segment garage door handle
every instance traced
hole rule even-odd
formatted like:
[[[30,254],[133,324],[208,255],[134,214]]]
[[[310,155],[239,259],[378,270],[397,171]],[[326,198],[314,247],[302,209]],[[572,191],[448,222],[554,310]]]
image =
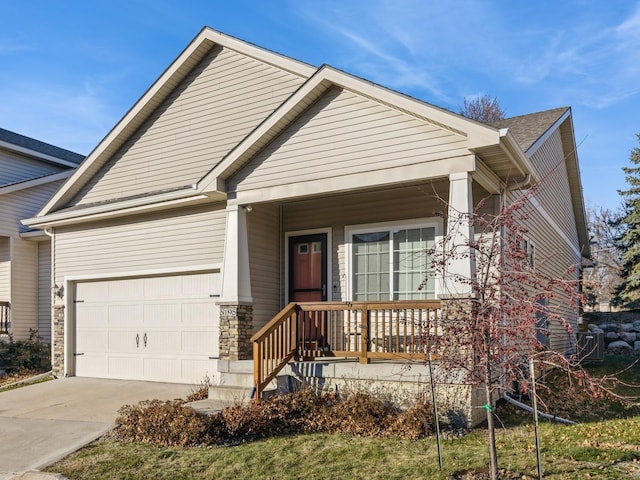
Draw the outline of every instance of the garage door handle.
[[[139,334],[140,333],[136,334],[136,347],[139,348],[140,337]]]
[[[146,349],[147,343],[147,333],[145,332],[143,338],[144,346]]]

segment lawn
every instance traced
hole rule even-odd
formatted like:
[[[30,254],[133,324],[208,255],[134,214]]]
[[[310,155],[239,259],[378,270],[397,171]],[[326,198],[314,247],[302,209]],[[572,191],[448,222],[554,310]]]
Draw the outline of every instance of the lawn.
[[[439,471],[436,444],[434,437],[414,441],[385,438],[367,438],[338,434],[306,434],[273,438],[228,447],[171,448],[103,439],[51,466],[48,470],[61,473],[71,479],[102,479],[107,478],[130,479],[156,478],[177,479],[330,479],[445,479],[454,471],[487,467],[486,431],[479,428],[459,438],[442,440],[443,470]],[[568,404],[579,404],[585,421],[576,425],[564,425],[547,422],[541,424],[542,461],[545,479],[617,479],[640,478],[640,408],[611,407],[605,402],[583,402],[571,394],[563,399]],[[533,427],[529,414],[516,413],[511,406],[497,409],[498,419],[506,425],[497,432],[499,468],[520,473],[507,478],[537,478]],[[616,359],[605,367],[594,367],[594,373],[606,374],[628,364],[629,359]],[[640,377],[637,366],[623,374],[626,380],[631,381]],[[592,420],[600,416],[607,420]]]

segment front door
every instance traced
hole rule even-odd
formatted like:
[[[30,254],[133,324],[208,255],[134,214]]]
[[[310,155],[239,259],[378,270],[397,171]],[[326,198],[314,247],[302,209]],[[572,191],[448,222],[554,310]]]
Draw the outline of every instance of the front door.
[[[308,235],[289,237],[289,302],[298,302],[327,301],[327,235],[324,233]]]

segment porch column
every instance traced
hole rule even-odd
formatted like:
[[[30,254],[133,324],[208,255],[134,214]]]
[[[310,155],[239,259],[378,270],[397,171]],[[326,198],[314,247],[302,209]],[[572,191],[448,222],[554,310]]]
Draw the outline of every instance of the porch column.
[[[252,334],[252,304],[247,225],[247,211],[245,207],[238,205],[228,205],[226,211],[226,223],[222,277],[221,296],[219,301],[220,311],[220,335],[219,342],[220,358],[232,360],[252,359],[252,347],[249,340]]]
[[[475,255],[473,250],[469,248],[469,242],[474,233],[471,218],[473,212],[472,179],[468,172],[451,174],[449,178],[449,199],[448,204],[446,257],[445,274],[443,280],[442,297],[469,298],[473,292],[469,281],[475,277]]]

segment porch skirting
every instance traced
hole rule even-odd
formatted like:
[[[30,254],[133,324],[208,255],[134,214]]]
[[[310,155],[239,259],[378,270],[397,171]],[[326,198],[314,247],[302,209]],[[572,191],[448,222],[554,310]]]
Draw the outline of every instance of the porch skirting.
[[[253,306],[248,304],[220,304],[220,327],[219,346],[220,358],[227,360],[249,360],[253,358],[251,337],[253,333]]]

